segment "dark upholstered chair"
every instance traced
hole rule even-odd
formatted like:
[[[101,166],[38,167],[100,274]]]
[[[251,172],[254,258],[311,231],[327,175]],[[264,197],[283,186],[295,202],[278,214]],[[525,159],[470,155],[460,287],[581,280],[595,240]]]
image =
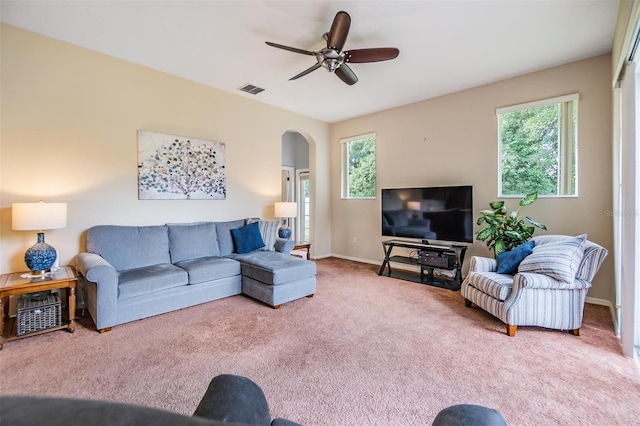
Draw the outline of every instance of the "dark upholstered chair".
[[[465,404],[461,404],[448,407],[439,412],[431,426],[506,426],[507,424],[503,416],[497,410],[477,405]]]
[[[299,424],[283,419],[271,419],[266,397],[260,387],[248,378],[235,375],[219,375],[212,380],[209,386],[192,417],[152,408],[113,402],[47,397],[23,396],[0,396],[0,425],[100,425],[108,426],[117,425],[189,426],[252,425],[294,426]]]
[[[225,374],[217,376],[213,379],[194,413],[192,417],[157,409],[127,404],[103,401],[31,396],[0,396],[0,425],[15,426],[39,425],[56,426],[80,425],[87,426],[95,425],[106,426],[220,426],[224,425],[267,426],[300,426],[299,424],[285,419],[278,418],[271,420],[267,401],[263,392],[257,384],[245,377]],[[489,408],[472,405],[458,405],[446,408],[439,413],[434,421],[433,426],[461,426],[465,425],[486,426],[505,426],[506,424],[499,412]]]

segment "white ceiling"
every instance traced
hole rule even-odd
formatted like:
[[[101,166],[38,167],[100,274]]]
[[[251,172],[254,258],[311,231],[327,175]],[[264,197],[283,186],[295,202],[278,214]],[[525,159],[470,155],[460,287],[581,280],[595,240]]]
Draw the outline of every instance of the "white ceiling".
[[[292,1],[15,1],[1,0],[0,17],[3,22],[220,89],[328,122],[334,122],[418,101],[558,65],[610,52],[619,2],[594,0],[407,1]],[[265,40],[316,52],[325,45],[321,35],[328,31],[338,10],[346,10],[353,18],[345,50],[373,47],[398,47],[401,55],[395,60],[370,64],[350,64],[360,81],[353,86],[348,86],[322,68],[293,82],[287,80],[315,63],[315,58],[266,46]],[[237,89],[246,83],[263,87],[265,91],[257,95],[244,94]]]

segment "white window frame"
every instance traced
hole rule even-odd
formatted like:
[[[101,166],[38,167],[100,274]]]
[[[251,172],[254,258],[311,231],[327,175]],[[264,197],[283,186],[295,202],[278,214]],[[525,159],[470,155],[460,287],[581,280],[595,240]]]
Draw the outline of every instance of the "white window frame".
[[[354,200],[377,199],[377,137],[376,132],[370,132],[368,133],[346,138],[340,139],[341,147],[341,199]],[[376,189],[374,197],[350,197],[348,191],[349,186],[348,177],[348,147],[350,142],[366,139],[373,138],[376,143]]]
[[[297,237],[297,241],[309,242],[311,238],[310,234],[311,228],[310,224],[312,211],[311,206],[312,201],[309,196],[309,211],[308,215],[305,215],[306,211],[305,206],[306,201],[304,195],[304,186],[302,183],[303,180],[308,180],[310,185],[310,174],[309,169],[298,169],[296,172],[296,185],[298,189],[297,197],[298,203]],[[305,239],[305,223],[308,223],[309,227],[309,239]]]
[[[557,104],[564,104],[562,112],[563,117],[561,121],[562,125],[559,145],[558,149],[559,153],[558,163],[559,167],[558,186],[558,190],[556,194],[540,194],[540,197],[559,198],[573,198],[578,197],[579,176],[578,167],[578,134],[577,130],[579,117],[576,117],[576,121],[574,126],[573,120],[569,119],[573,113],[572,101],[579,101],[579,93],[574,93],[557,97],[539,100],[531,102],[503,107],[496,109],[498,136],[498,197],[503,198],[520,198],[526,194],[503,194],[502,169],[502,140],[500,120],[500,116],[510,112]],[[572,179],[575,179],[575,189],[573,193],[567,193],[567,187],[570,187]],[[567,155],[567,151],[574,149],[574,155]],[[575,137],[574,146],[570,146]],[[571,174],[573,170],[574,175]]]

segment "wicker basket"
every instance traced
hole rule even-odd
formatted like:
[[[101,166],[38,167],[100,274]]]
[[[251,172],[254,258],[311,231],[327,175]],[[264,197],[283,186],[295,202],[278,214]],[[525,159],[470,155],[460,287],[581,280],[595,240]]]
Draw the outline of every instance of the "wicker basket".
[[[17,335],[21,335],[62,325],[61,310],[61,301],[58,293],[49,293],[44,300],[32,300],[32,295],[29,294],[23,295],[19,298],[17,309]]]

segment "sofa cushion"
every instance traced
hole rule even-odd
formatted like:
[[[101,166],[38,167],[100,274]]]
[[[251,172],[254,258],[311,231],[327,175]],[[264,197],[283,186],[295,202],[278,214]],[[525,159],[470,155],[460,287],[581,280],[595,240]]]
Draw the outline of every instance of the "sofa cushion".
[[[224,222],[216,222],[216,230],[220,255],[225,256],[232,254],[234,251],[234,245],[231,233],[231,230],[241,227],[245,225],[244,219],[240,219],[232,221]]]
[[[254,251],[250,253],[233,255],[233,258],[239,261],[242,265],[241,269],[243,275],[264,283],[271,285],[277,285],[303,278],[316,276],[316,265],[314,262],[277,252]]]
[[[387,211],[383,211],[383,214],[391,225],[398,227],[399,226],[407,226],[409,222],[409,218],[404,210],[391,210]]]
[[[243,253],[248,253],[264,247],[265,245],[260,233],[259,227],[259,223],[255,222],[245,226],[231,230],[231,232],[234,244],[234,252],[242,254]]]
[[[530,272],[542,274],[549,276],[559,281],[569,283],[573,282],[583,257],[586,238],[586,233],[579,236],[556,242],[540,243],[535,246],[533,253],[526,257],[520,264],[518,268],[518,272]]]
[[[497,273],[514,275],[518,271],[518,267],[522,260],[533,252],[533,248],[535,247],[535,241],[530,241],[523,243],[509,251],[501,253],[497,256]]]
[[[124,299],[176,287],[183,286],[188,284],[188,275],[186,271],[176,266],[169,263],[161,264],[126,270],[119,272],[118,295],[118,299]]]
[[[280,225],[280,221],[265,221],[255,218],[251,218],[247,220],[247,224],[258,222],[261,236],[265,246],[259,249],[266,251],[275,251],[275,243],[278,236],[278,229]]]
[[[166,226],[128,226],[100,225],[90,228],[87,232],[87,251],[98,254],[106,260],[118,271],[166,263],[170,263],[168,230]]]
[[[200,257],[202,258],[184,260],[174,264],[188,272],[188,284],[197,284],[223,278],[235,276],[241,273],[240,263],[231,259],[219,257]]]
[[[172,264],[183,260],[214,256],[220,256],[216,231],[216,226],[214,222],[200,222],[202,223],[182,224],[168,224],[169,244],[169,248]]]

